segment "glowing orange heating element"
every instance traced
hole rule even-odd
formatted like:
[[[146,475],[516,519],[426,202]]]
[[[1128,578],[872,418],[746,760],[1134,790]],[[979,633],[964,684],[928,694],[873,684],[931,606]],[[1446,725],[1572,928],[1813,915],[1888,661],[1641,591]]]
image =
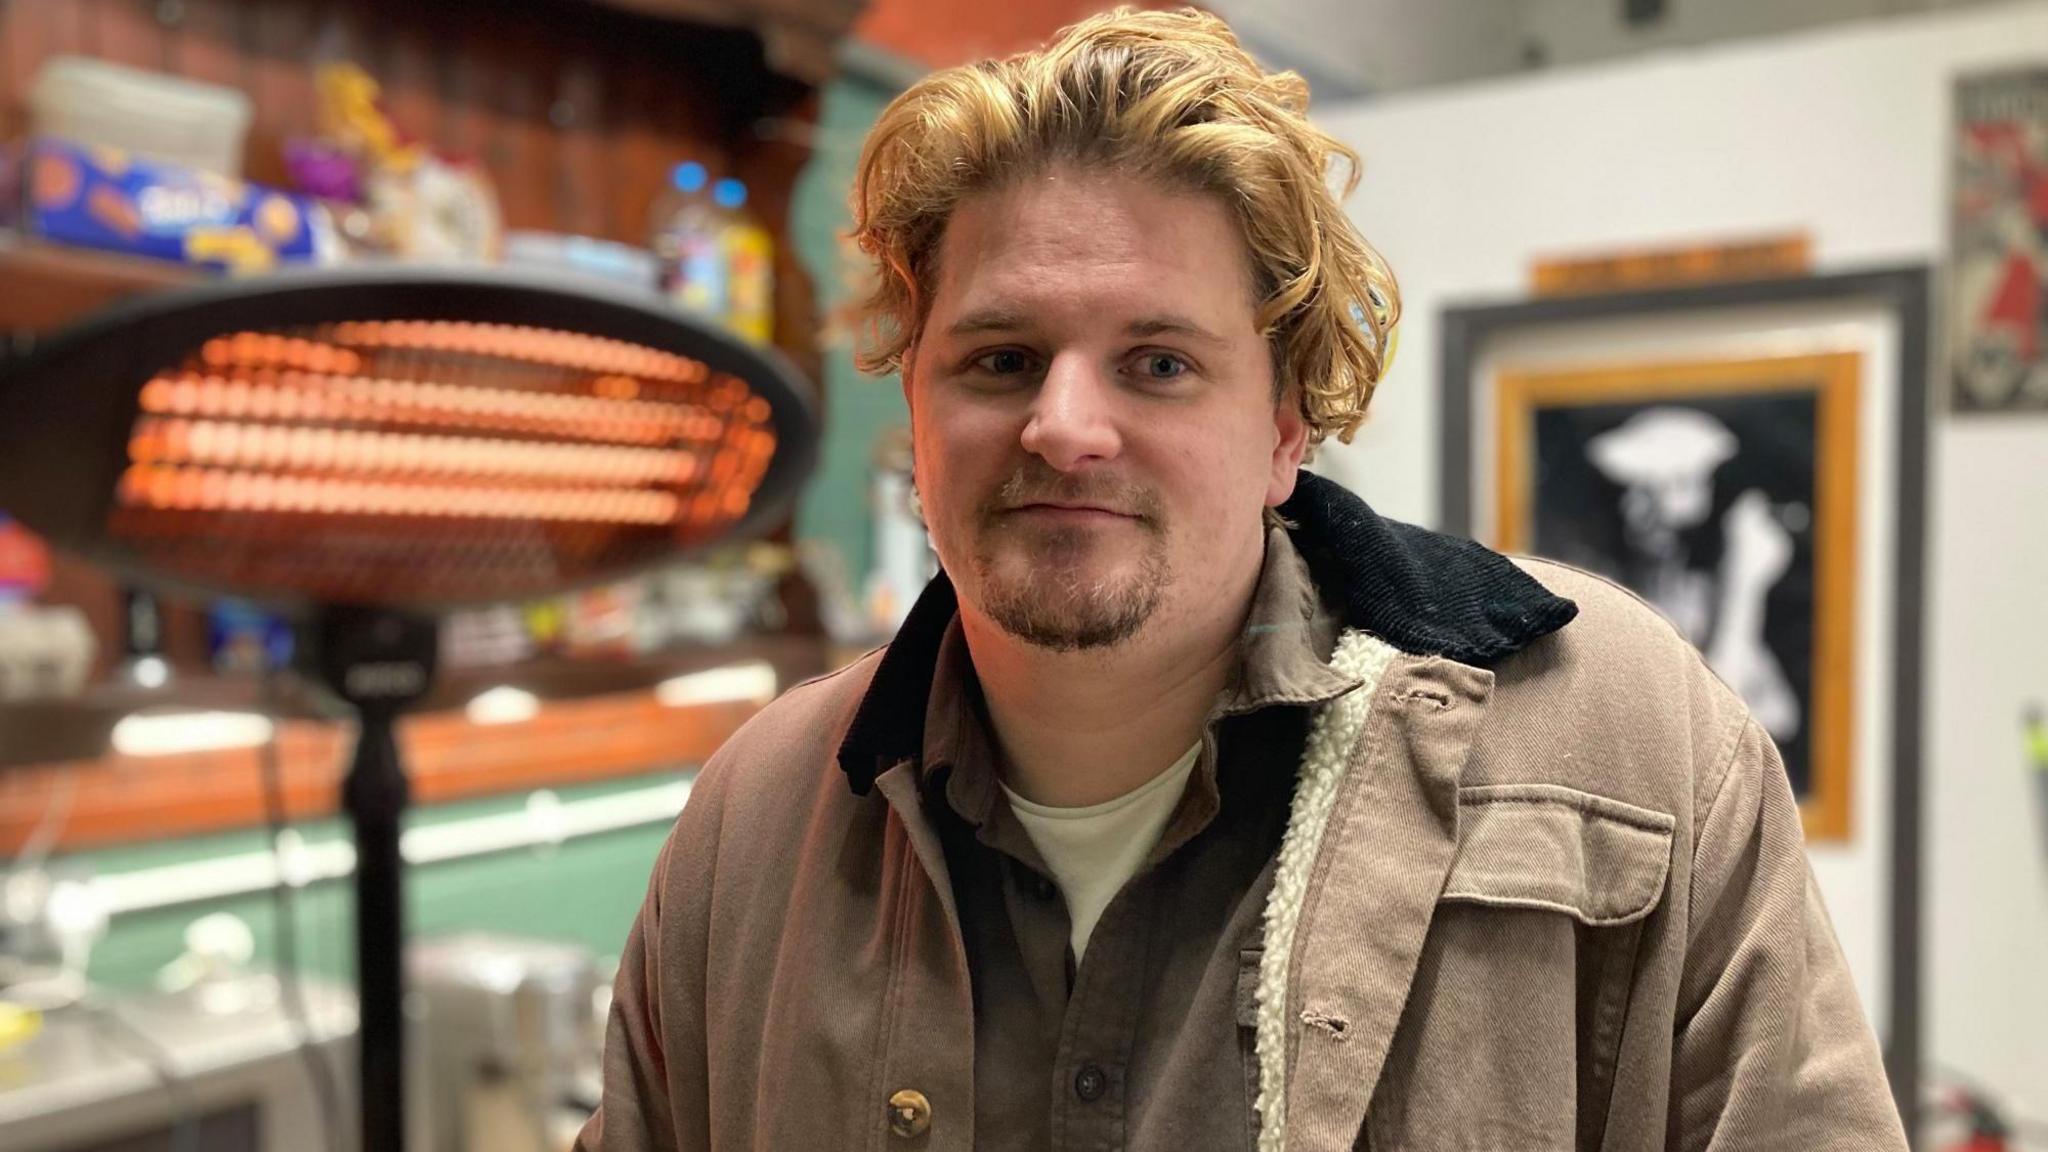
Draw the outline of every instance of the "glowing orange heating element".
[[[542,548],[570,567],[596,556],[663,556],[680,544],[719,537],[745,516],[777,450],[770,403],[742,381],[691,358],[617,340],[509,325],[396,320],[342,323],[280,332],[234,331],[213,338],[143,386],[109,531],[193,573],[293,585],[343,599],[381,579],[403,578],[430,587],[448,564],[467,563],[466,590],[502,556],[506,582]],[[376,540],[346,525],[374,523]],[[218,546],[208,551],[189,543],[203,535]]]

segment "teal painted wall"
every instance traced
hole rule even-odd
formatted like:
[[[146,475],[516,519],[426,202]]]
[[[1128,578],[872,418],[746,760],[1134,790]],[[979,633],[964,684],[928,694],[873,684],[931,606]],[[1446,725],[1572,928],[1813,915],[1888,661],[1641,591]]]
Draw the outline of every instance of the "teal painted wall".
[[[841,337],[825,344],[825,430],[819,467],[799,509],[795,530],[803,541],[827,543],[841,554],[858,598],[872,562],[871,464],[876,441],[885,430],[906,426],[909,419],[898,379],[865,377],[853,368],[851,341]],[[794,243],[816,289],[820,314],[845,303],[851,291],[849,260],[857,254],[843,240],[852,223],[847,203],[863,138],[895,91],[859,77],[841,77],[823,90],[817,140],[811,162],[800,177],[793,201]]]
[[[577,943],[604,960],[619,955],[669,825],[659,824],[582,838],[551,849],[504,853],[416,867],[407,872],[408,931],[416,937],[467,931],[486,931]],[[93,954],[88,975],[112,987],[137,988],[150,985],[161,968],[182,953],[184,928],[198,917],[217,912],[231,912],[249,923],[257,942],[257,964],[268,967],[275,963],[276,925],[272,895],[266,893],[120,916]],[[306,973],[345,981],[353,979],[353,894],[345,880],[311,885],[295,896],[299,961]],[[57,874],[108,874],[264,850],[268,840],[263,832],[250,831],[121,847],[60,858],[51,864]],[[527,801],[524,793],[412,812],[408,827],[519,810]],[[557,791],[564,803],[675,781],[679,775],[667,772]],[[309,844],[346,835],[339,820],[296,825]]]

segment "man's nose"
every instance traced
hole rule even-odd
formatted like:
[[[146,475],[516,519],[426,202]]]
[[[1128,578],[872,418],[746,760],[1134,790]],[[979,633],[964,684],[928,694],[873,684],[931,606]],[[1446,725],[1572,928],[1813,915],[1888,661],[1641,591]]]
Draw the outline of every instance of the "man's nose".
[[[1121,438],[1114,420],[1114,383],[1100,366],[1079,355],[1060,355],[1048,367],[1033,402],[1031,416],[1021,436],[1022,446],[1061,472],[1071,471],[1091,461],[1111,459],[1120,452]]]

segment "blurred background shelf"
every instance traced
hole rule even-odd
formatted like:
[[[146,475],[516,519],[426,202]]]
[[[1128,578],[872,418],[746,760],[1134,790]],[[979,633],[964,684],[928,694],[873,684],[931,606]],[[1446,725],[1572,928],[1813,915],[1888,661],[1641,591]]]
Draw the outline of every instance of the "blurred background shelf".
[[[771,669],[778,689],[828,670],[847,656],[808,636],[762,636],[717,646],[685,647],[632,660],[542,658],[494,667],[450,670],[400,732],[417,802],[429,804],[544,786],[560,786],[697,766],[766,702],[746,695],[665,704],[657,687],[675,678],[724,669],[741,670],[751,683],[761,665]],[[261,746],[139,757],[109,750],[109,733],[122,718],[143,711],[264,713],[264,688],[255,678],[191,675],[154,690],[109,679],[74,700],[0,705],[0,857],[18,852],[53,804],[67,809],[57,846],[68,851],[138,839],[198,835],[261,823],[264,818]],[[279,692],[276,744],[287,812],[294,821],[331,816],[354,729],[327,698],[287,675]],[[477,695],[504,686],[538,697],[533,715],[503,723],[473,718],[465,708]]]
[[[201,282],[205,274],[182,266],[146,258],[56,246],[25,238],[0,237],[0,329],[46,334],[138,293]]]

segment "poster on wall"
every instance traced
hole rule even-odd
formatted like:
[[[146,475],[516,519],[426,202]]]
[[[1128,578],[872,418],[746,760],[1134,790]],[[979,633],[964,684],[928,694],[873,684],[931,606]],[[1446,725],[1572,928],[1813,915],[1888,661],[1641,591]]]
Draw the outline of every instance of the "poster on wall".
[[[2048,411],[2048,67],[1963,78],[1957,88],[1953,157],[1952,271],[1949,309],[1950,405],[1957,412]]]
[[[1623,583],[1657,607],[1742,697],[1780,750],[1810,838],[1835,841],[1849,836],[1855,616],[1859,353],[1842,352],[1806,356],[1724,357],[1503,371],[1495,379],[1495,540],[1501,548],[1561,560]]]

